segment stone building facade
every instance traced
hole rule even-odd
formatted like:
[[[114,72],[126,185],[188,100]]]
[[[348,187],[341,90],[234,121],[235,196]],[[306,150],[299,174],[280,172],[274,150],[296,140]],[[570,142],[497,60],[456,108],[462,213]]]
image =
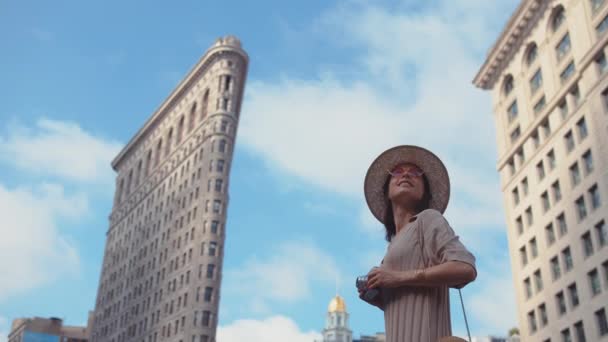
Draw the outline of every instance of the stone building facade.
[[[492,48],[474,80],[476,86],[491,92],[498,150],[498,165],[506,215],[511,262],[517,301],[521,341],[608,341],[608,61],[608,0],[522,0]]]
[[[217,40],[129,142],[113,161],[112,166],[117,173],[114,205],[110,215],[104,255],[92,325],[91,340],[95,342],[124,342],[128,341],[149,342],[167,341],[184,342],[215,342],[222,273],[230,169],[248,66],[248,57],[237,38],[229,36]]]

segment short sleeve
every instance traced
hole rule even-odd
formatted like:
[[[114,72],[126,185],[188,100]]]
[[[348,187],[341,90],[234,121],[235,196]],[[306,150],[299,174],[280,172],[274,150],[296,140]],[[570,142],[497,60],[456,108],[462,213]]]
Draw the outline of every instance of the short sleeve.
[[[436,211],[430,215],[428,225],[425,231],[430,235],[424,239],[429,242],[428,249],[434,264],[441,264],[450,261],[454,261],[463,262],[471,265],[476,273],[475,259],[474,255],[464,246],[447,221],[440,212]],[[460,284],[454,288],[462,288],[467,284]]]

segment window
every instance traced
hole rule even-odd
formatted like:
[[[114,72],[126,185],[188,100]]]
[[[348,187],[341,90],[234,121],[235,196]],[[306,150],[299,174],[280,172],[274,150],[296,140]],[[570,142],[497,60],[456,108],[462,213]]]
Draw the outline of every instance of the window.
[[[210,323],[210,315],[211,315],[210,311],[203,311],[202,320],[202,325],[206,327],[208,327]]]
[[[549,223],[545,228],[546,237],[548,246],[551,246],[556,240],[553,224],[551,223]]]
[[[219,149],[218,147],[219,152],[224,153],[226,149],[226,141],[222,139],[221,141],[220,139],[219,145]]]
[[[557,216],[557,225],[559,228],[559,236],[565,236],[568,231],[568,225],[566,222],[566,215],[563,213],[562,213]]]
[[[536,166],[537,173],[539,181],[543,180],[545,176],[545,172],[544,165],[543,161],[541,160]]]
[[[591,199],[592,209],[597,209],[601,206],[601,202],[600,195],[597,184],[594,184],[588,191],[589,195]]]
[[[220,213],[221,209],[221,201],[219,199],[215,199],[213,202],[213,213]]]
[[[231,87],[232,79],[231,75],[225,75],[225,80],[224,89],[225,91],[229,91]]]
[[[578,105],[578,104],[580,100],[580,91],[578,87],[578,85],[576,85],[570,89],[569,93],[572,97],[575,106]]]
[[[228,98],[222,98],[221,101],[221,106],[222,110],[228,111],[226,110],[228,110],[228,106],[229,102]]]
[[[542,132],[545,139],[547,139],[551,134],[551,128],[548,119],[544,119],[540,124],[540,126],[541,132]]]
[[[581,179],[581,177],[579,167],[577,162],[576,162],[570,166],[569,170],[571,179],[572,187],[574,187],[580,183]]]
[[[575,307],[579,305],[579,297],[578,295],[576,283],[573,283],[568,286],[568,291],[570,299],[571,307]]]
[[[547,154],[547,159],[549,167],[550,171],[551,170],[555,169],[556,165],[556,160],[554,151],[552,148]]]
[[[532,238],[529,243],[530,247],[531,255],[532,259],[535,259],[538,255],[538,249],[537,245],[536,238]]]
[[[217,160],[217,172],[223,172],[224,170],[224,160],[220,159],[221,160]]]
[[[529,187],[527,177],[526,177],[522,180],[521,184],[524,196],[527,196],[529,192]]]
[[[551,187],[554,204],[560,201],[562,197],[561,190],[560,186],[559,181],[555,181],[552,185]]]
[[[570,62],[566,68],[561,72],[560,77],[561,82],[564,83],[573,75],[575,71],[575,67],[574,62]]]
[[[519,249],[521,262],[523,267],[524,266],[527,265],[528,261],[526,249],[526,246],[524,246]]]
[[[529,67],[536,59],[538,55],[537,47],[535,43],[532,43],[529,47],[526,56],[526,62]],[[608,22],[606,25],[608,26]]]
[[[571,130],[564,135],[564,140],[567,152],[570,152],[574,149],[575,145],[574,138]]]
[[[603,5],[604,1],[605,0],[590,0],[591,6],[593,12],[596,13],[599,8]]]
[[[204,296],[204,301],[206,302],[210,302],[212,298],[213,288],[211,287],[205,287]]]
[[[228,123],[227,121],[223,120],[222,119],[220,126],[220,130],[221,132],[225,132],[227,131]]]
[[[580,196],[575,202],[575,206],[576,208],[579,221],[581,221],[586,218],[587,214],[587,211],[585,201],[583,196]]]
[[[533,217],[532,208],[530,207],[528,207],[525,212],[528,226],[531,226],[533,223]]]
[[[223,183],[222,179],[216,179],[215,184],[215,191],[217,192],[221,192],[222,190]]]
[[[562,254],[562,258],[564,262],[566,272],[570,271],[573,267],[573,261],[570,249],[571,248],[567,247],[560,253]]]
[[[548,318],[547,314],[546,305],[543,303],[538,307],[541,325],[541,326],[545,327],[548,323]]]
[[[569,328],[567,328],[563,330],[562,329],[561,334],[562,342],[572,342],[572,340]]]
[[[592,150],[588,150],[583,154],[582,159],[583,157],[584,170],[586,174],[590,174],[593,170],[593,159],[591,151]]]
[[[576,125],[577,127],[579,138],[581,141],[587,137],[588,133],[586,122],[584,117],[578,121]]]
[[[546,191],[542,194],[541,195],[541,200],[544,212],[548,211],[550,208],[550,204],[549,197],[547,191]]]
[[[534,74],[530,80],[529,82],[530,84],[530,88],[531,94],[534,94],[542,85],[542,75],[540,67]]]
[[[571,43],[569,35],[569,33],[566,33],[566,34],[558,44],[556,47],[556,56],[558,61],[562,59],[570,50],[571,48]]]
[[[599,37],[600,36],[604,34],[608,28],[608,16],[607,16],[602,19],[602,21],[597,25],[596,30],[596,31]]]
[[[510,137],[511,143],[515,143],[520,136],[521,135],[520,128],[518,125],[510,134]]]
[[[576,322],[574,326],[577,339],[577,342],[586,342],[586,339],[584,331],[584,326],[582,321]]]
[[[565,299],[562,291],[561,291],[556,294],[556,302],[558,310],[558,313],[561,315],[565,314],[567,310]]]
[[[211,223],[211,232],[215,234],[217,234],[219,223],[219,221],[215,220],[214,219]]]
[[[526,278],[524,281],[525,292],[526,294],[526,298],[530,298],[532,295],[532,286],[530,280],[530,278]]]
[[[603,51],[596,57],[595,62],[596,63],[599,73],[601,74],[605,73],[608,68],[608,64],[606,60],[606,57]]]
[[[210,279],[212,279],[214,275],[215,265],[213,264],[208,264],[207,267],[206,277]]]
[[[560,6],[556,11],[553,17],[552,18],[551,25],[553,32],[557,31],[565,21],[566,18],[564,9]]]
[[[565,99],[558,103],[558,106],[562,119],[564,119],[567,117],[569,110],[567,101]]]
[[[513,158],[509,159],[507,163],[509,171],[509,175],[512,176],[515,174],[515,164]]]
[[[209,243],[208,254],[210,256],[215,256],[216,254],[217,246],[217,242],[213,241]]]
[[[537,130],[536,130],[532,133],[531,138],[534,147],[534,149],[538,149],[540,142],[539,135]]]
[[[602,247],[608,245],[608,229],[605,224],[604,220],[602,220],[595,225],[595,229],[598,243],[600,247]]]
[[[589,231],[587,231],[582,235],[581,239],[583,247],[584,256],[587,257],[591,256],[594,252],[593,241],[592,243],[591,235]]]
[[[601,291],[601,287],[599,275],[597,269],[594,269],[587,273],[589,281],[592,295],[594,296],[600,293]]]
[[[598,328],[599,336],[603,336],[608,335],[608,321],[606,317],[605,309],[603,308],[595,312],[596,321]]]
[[[512,191],[512,193],[514,205],[517,205],[519,202],[520,201],[518,188],[516,186]]]
[[[550,260],[550,264],[552,273],[553,280],[557,280],[558,279],[561,277],[561,271],[557,255]]]
[[[503,89],[505,97],[506,96],[508,96],[510,94],[514,87],[513,77],[511,75],[507,75],[505,79]]]
[[[542,291],[543,287],[542,275],[540,269],[534,272],[534,281],[537,293],[541,291]]]
[[[519,148],[516,152],[516,156],[518,157],[518,161],[520,165],[524,163],[526,159],[525,158],[525,154],[523,148]]]
[[[545,96],[542,96],[537,102],[534,106],[534,108],[533,109],[535,114],[537,114],[545,107],[546,103],[546,101]]]
[[[536,332],[537,328],[536,320],[535,315],[535,311],[533,310],[528,313],[528,319],[529,329],[531,332],[532,333]]]
[[[523,233],[523,221],[521,216],[519,216],[516,220],[516,228],[519,236],[520,235]]]
[[[508,116],[508,122],[510,123],[516,119],[518,115],[518,110],[517,101],[515,100],[508,108],[507,112]]]

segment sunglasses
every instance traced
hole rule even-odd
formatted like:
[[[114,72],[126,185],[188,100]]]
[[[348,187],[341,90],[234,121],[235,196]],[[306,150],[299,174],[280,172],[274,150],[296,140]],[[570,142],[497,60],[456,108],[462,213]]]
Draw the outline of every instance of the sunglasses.
[[[409,177],[414,178],[422,176],[424,173],[423,171],[417,168],[410,168],[409,171],[406,167],[402,166],[397,166],[391,170],[386,172],[393,177],[400,177],[404,175],[406,175]]]

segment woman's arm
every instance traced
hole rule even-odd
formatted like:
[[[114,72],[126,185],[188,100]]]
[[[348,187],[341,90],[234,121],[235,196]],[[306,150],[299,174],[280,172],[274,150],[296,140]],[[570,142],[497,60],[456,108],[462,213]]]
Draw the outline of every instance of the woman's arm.
[[[424,269],[416,270],[401,271],[389,270],[385,268],[373,268],[368,275],[368,288],[393,288],[407,286],[424,286],[428,287],[447,286],[456,286],[468,283],[476,279],[476,271],[473,266],[464,262],[456,261],[450,261]]]

